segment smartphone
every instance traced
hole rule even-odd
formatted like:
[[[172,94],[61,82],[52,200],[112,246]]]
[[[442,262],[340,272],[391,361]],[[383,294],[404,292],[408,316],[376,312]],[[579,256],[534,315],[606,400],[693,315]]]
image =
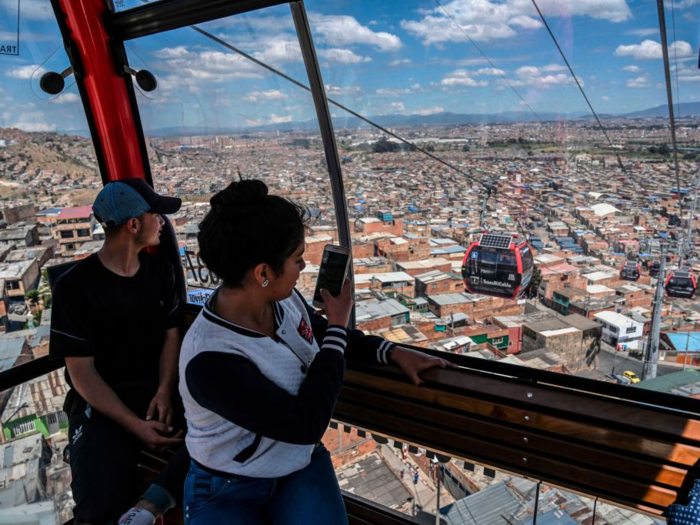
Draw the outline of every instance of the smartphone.
[[[351,253],[349,249],[340,246],[330,245],[326,245],[324,249],[318,277],[312,304],[318,308],[323,308],[324,304],[322,296],[320,294],[320,289],[326,289],[331,295],[336,296],[340,294],[344,282],[346,278],[350,262],[350,257]]]

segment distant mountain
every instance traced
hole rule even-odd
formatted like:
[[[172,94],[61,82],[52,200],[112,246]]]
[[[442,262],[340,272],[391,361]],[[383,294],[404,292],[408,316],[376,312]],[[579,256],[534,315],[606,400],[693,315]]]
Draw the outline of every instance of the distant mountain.
[[[665,117],[669,117],[668,104],[663,105],[643,110],[625,114],[618,116],[629,118],[642,118]],[[675,117],[700,116],[700,102],[688,102],[686,103],[674,104],[674,115]]]
[[[370,116],[366,118],[384,127],[410,127],[444,125],[502,124],[521,122],[533,122],[538,120],[532,112],[507,112],[495,114],[462,114],[447,112],[441,112],[428,115],[419,115],[391,114]],[[225,127],[193,126],[179,126],[147,130],[148,136],[193,136],[235,134],[249,132],[274,131],[286,132],[293,130],[318,130],[318,122],[313,119],[305,121],[298,121],[257,126]],[[607,114],[599,114],[599,117],[606,119],[621,118],[643,118],[668,117],[667,104],[644,110],[619,115]],[[546,121],[575,120],[593,118],[588,112],[576,112],[574,113],[538,113],[539,120]],[[365,127],[369,125],[356,117],[349,115],[340,115],[333,118],[335,128],[348,128]],[[700,102],[678,104],[677,110],[680,117],[700,116]],[[340,113],[341,110],[330,107],[335,112]]]

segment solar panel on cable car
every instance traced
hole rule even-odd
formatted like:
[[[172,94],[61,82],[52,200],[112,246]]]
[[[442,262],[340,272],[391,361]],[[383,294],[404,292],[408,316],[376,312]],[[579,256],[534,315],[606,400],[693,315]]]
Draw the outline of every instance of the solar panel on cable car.
[[[517,245],[513,242],[514,236],[506,234],[483,234],[479,240],[472,243],[466,252],[462,267],[462,274],[466,290],[470,293],[512,299],[517,298],[527,286],[531,279],[533,268],[533,259],[531,250],[527,242],[522,241]]]
[[[497,248],[509,248],[512,242],[512,236],[507,235],[483,234],[479,243],[480,246],[483,246]]]

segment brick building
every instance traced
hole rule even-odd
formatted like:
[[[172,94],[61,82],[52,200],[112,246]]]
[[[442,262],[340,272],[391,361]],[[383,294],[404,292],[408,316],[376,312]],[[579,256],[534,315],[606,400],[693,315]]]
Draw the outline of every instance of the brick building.
[[[82,244],[92,240],[92,230],[96,223],[91,206],[75,207],[65,208],[60,211],[56,219],[55,223],[51,228],[52,236],[59,242],[59,252],[64,256],[72,256]]]

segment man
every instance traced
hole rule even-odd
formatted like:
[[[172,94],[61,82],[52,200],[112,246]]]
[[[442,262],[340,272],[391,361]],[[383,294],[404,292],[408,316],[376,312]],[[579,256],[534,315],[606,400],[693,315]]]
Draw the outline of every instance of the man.
[[[156,450],[178,447],[178,452],[136,506],[121,517],[118,522],[132,524],[151,523],[180,499],[189,464],[181,433],[175,433],[177,367],[180,345],[180,305],[173,266],[163,259],[147,253],[144,248],[158,246],[164,222],[161,215],[179,211],[181,199],[158,195],[144,180],[134,178],[109,183],[99,193],[93,206],[94,215],[105,227],[105,242],[98,252],[81,261],[58,280],[54,289],[50,349],[50,358],[66,360],[66,381],[71,386],[64,407],[69,419],[70,459],[76,525],[112,523],[137,499],[134,493],[136,460],[140,449],[146,447]]]

